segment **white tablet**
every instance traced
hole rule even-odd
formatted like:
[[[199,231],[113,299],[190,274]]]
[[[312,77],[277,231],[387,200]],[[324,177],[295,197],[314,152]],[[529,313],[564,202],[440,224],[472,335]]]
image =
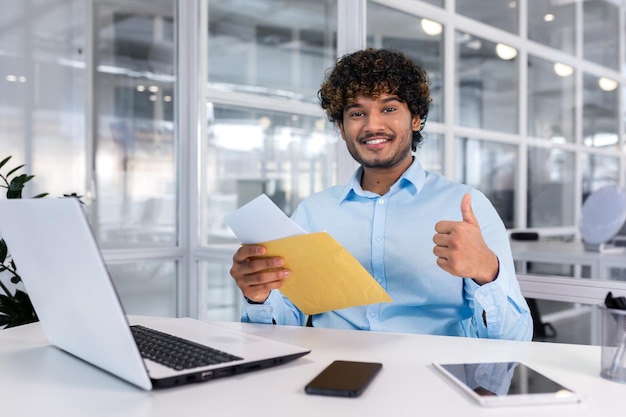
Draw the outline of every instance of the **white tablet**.
[[[484,406],[497,406],[568,403],[579,402],[581,398],[575,392],[546,376],[519,362],[484,362],[482,363],[451,363],[445,364],[433,363],[434,367],[458,386],[480,404]]]

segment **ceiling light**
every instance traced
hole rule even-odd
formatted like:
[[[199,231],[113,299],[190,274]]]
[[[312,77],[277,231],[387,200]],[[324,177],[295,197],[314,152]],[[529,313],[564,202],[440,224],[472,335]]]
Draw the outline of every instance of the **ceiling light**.
[[[544,16],[543,18],[545,22],[550,22],[554,21],[555,17],[554,14],[550,13],[549,13],[545,15]]]
[[[605,77],[601,77],[598,82],[599,87],[603,90],[609,92],[607,91],[612,91],[616,89],[618,85],[619,84],[615,81],[611,79]]]
[[[434,36],[438,35],[442,33],[442,25],[439,23],[428,19],[422,18],[421,21],[421,26],[424,31],[427,35]]]
[[[258,119],[258,125],[265,129],[271,127],[272,123],[270,118],[266,116],[264,116]]]
[[[481,48],[482,44],[480,40],[476,39],[473,40],[469,42],[467,42],[466,47],[470,49],[477,50],[478,50]]]
[[[502,43],[498,43],[496,46],[496,52],[499,57],[504,60],[510,60],[516,57],[518,53],[517,49]]]
[[[566,77],[572,74],[574,70],[571,66],[561,63],[556,62],[553,67],[554,71],[558,76],[562,77]]]

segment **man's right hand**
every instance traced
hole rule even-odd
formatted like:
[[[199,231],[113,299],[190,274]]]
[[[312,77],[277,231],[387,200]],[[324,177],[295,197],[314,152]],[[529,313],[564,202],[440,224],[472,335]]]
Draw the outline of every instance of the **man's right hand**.
[[[271,290],[279,288],[283,285],[284,280],[290,276],[290,270],[283,268],[283,259],[280,257],[265,257],[265,247],[258,245],[244,245],[237,250],[233,257],[233,264],[231,268],[230,273],[233,278],[245,297],[249,300],[256,303],[263,303],[269,296]]]

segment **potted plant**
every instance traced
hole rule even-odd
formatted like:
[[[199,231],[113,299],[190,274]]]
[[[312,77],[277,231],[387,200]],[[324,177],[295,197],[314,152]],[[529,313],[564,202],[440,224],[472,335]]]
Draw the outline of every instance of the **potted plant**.
[[[2,238],[0,230],[0,328],[8,328],[37,321],[39,320],[27,293],[19,288],[19,284],[21,279],[14,262],[11,257],[5,241]],[[13,156],[8,156],[0,162],[0,187],[6,189],[6,199],[13,199],[22,198],[22,191],[27,183],[34,178],[35,175],[17,174],[24,166],[23,164],[11,169],[4,175],[3,170]],[[42,198],[48,195],[48,193],[41,193],[32,198]],[[69,195],[63,196],[81,198],[74,193]],[[16,287],[12,290],[9,286]]]

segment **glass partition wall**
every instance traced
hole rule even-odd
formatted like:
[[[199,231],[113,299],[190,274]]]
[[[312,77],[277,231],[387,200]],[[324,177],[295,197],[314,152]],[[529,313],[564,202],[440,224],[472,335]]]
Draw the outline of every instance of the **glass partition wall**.
[[[415,153],[427,168],[481,189],[491,200],[510,230],[536,229],[544,235],[577,238],[580,207],[590,193],[606,185],[626,183],[624,141],[626,86],[623,2],[614,0],[575,0],[563,2],[474,0],[470,2],[437,0],[237,0],[145,0],[37,1],[7,0],[0,19],[0,160],[11,154],[13,166],[26,164],[25,171],[36,176],[26,189],[27,196],[48,192],[52,197],[74,192],[81,196],[120,297],[130,313],[238,320],[240,296],[229,275],[231,258],[239,243],[222,221],[223,216],[264,192],[288,215],[308,195],[344,180],[353,167],[337,131],[327,122],[317,102],[317,92],[325,71],[334,64],[341,44],[353,49],[367,46],[401,49],[429,71],[433,103],[424,134],[425,142]]]

